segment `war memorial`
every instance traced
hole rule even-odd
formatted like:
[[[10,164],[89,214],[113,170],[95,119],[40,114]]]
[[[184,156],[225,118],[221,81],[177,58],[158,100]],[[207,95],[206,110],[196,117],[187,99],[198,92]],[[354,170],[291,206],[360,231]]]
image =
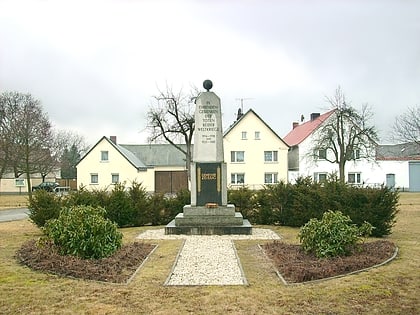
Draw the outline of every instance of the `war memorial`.
[[[220,99],[215,93],[210,91],[213,85],[210,80],[205,80],[203,86],[206,91],[199,94],[195,103],[195,116],[194,147],[191,168],[191,204],[183,206],[183,212],[178,214],[165,228],[165,234],[210,235],[239,234],[252,234],[252,227],[248,220],[243,218],[242,214],[236,211],[234,205],[227,203],[227,167],[224,161],[223,136]]]

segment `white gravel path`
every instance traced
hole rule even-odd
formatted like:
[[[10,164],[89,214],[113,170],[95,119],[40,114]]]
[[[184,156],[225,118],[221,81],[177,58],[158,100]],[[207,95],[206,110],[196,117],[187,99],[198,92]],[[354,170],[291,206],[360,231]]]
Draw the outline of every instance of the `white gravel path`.
[[[178,255],[173,268],[165,284],[168,285],[182,285],[186,286],[193,285],[246,285],[247,282],[234,246],[233,240],[260,239],[281,239],[276,233],[268,229],[252,228],[252,235],[224,235],[220,236],[214,235],[210,236],[192,235],[164,235],[164,229],[148,230],[140,234],[137,239],[186,239]]]

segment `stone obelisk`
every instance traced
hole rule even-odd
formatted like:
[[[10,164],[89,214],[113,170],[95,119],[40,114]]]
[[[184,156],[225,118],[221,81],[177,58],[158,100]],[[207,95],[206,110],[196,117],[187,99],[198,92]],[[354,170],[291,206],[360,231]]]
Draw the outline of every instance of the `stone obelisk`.
[[[179,213],[165,228],[165,234],[196,234],[200,235],[223,234],[252,234],[252,228],[248,220],[244,220],[241,213],[235,211],[235,206],[227,203],[227,167],[224,161],[223,140],[223,135],[220,98],[214,93],[210,91],[212,83],[209,79],[202,84],[206,91],[199,94],[196,100],[193,160],[191,167],[191,204],[184,206],[183,213]]]

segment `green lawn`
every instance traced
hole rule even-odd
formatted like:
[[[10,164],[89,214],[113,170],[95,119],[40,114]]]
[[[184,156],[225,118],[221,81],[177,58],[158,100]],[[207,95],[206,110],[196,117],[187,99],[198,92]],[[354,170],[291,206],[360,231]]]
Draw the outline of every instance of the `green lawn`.
[[[0,223],[0,314],[189,314],[388,314],[418,314],[420,310],[420,252],[419,248],[420,232],[420,193],[402,193],[400,201],[400,208],[393,234],[387,238],[399,246],[399,255],[394,261],[382,267],[358,274],[314,284],[291,286],[285,286],[280,282],[270,264],[263,256],[256,245],[262,241],[235,241],[236,246],[249,286],[169,287],[162,286],[170,272],[181,244],[180,240],[152,241],[160,245],[129,285],[107,284],[71,279],[35,272],[16,263],[14,254],[24,241],[41,236],[40,231],[27,220],[23,221]],[[285,238],[286,242],[297,243],[297,229],[285,227],[270,227]],[[122,229],[126,242],[132,241],[144,228]]]

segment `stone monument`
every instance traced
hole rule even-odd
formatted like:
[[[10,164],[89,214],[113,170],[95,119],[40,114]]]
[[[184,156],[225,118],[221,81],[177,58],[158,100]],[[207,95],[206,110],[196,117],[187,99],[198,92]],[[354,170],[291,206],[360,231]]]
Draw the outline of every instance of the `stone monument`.
[[[244,219],[241,213],[235,211],[235,206],[227,203],[227,167],[224,161],[223,140],[223,135],[220,98],[214,93],[210,91],[212,83],[209,79],[202,84],[206,91],[199,94],[196,100],[195,115],[194,147],[191,168],[191,204],[184,206],[183,213],[179,213],[165,228],[165,234],[213,235],[234,234],[252,234],[252,228],[248,220]]]

